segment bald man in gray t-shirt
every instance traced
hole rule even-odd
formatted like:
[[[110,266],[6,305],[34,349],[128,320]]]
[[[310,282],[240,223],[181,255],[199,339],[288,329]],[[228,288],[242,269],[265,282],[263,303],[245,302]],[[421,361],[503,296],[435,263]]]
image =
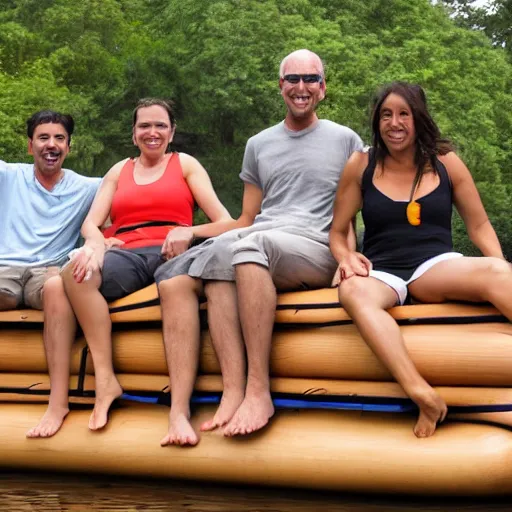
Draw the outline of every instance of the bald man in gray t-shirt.
[[[280,71],[280,87],[287,109],[286,120],[250,138],[247,144],[240,176],[244,183],[242,216],[225,227],[230,231],[189,250],[161,266],[155,276],[159,286],[164,324],[164,339],[171,381],[172,399],[168,432],[161,444],[195,445],[199,437],[190,424],[189,402],[195,379],[199,346],[199,325],[197,317],[197,298],[205,294],[208,300],[208,318],[210,333],[223,374],[223,398],[214,418],[201,425],[201,431],[224,426],[224,434],[228,436],[250,433],[263,427],[274,412],[269,383],[269,359],[276,303],[276,291],[329,287],[337,265],[329,250],[328,234],[332,218],[332,206],[340,174],[352,152],[363,148],[362,140],[350,129],[316,117],[315,108],[325,95],[325,83],[322,64],[318,56],[307,50],[300,50],[283,59]],[[245,374],[245,351],[248,359],[247,385]]]

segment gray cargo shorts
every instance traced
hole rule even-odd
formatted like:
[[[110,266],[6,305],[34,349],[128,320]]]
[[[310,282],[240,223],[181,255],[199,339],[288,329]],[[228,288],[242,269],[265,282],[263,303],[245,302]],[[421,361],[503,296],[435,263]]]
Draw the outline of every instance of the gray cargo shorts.
[[[337,265],[327,245],[303,235],[284,230],[278,227],[263,229],[259,226],[255,225],[249,228],[244,228],[226,233],[216,238],[210,239],[198,246],[191,248],[183,254],[166,262],[155,274],[157,283],[176,276],[187,274],[192,277],[208,280],[235,281],[235,266],[240,264],[255,263],[268,268],[276,288],[280,291],[321,288],[330,286]]]

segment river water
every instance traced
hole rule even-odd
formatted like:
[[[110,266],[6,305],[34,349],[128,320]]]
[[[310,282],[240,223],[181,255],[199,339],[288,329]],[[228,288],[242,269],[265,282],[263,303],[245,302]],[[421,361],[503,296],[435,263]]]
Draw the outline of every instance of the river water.
[[[83,475],[73,475],[2,472],[0,476],[0,511],[21,512],[113,511],[120,512],[150,511],[193,512],[304,512],[309,511],[336,512],[368,512],[415,511],[420,512],[469,510],[475,512],[502,510],[512,510],[511,499],[492,500],[488,499],[456,499],[423,497],[355,495],[250,487],[232,487],[170,480],[166,481],[160,480],[154,481]]]

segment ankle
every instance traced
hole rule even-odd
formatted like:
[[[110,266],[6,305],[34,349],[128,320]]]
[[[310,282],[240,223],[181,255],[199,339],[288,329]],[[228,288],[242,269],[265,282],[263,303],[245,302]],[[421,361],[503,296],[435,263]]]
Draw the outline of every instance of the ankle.
[[[49,401],[47,410],[51,411],[52,412],[69,412],[69,404],[66,396],[66,400],[54,400],[50,399]]]
[[[271,399],[270,388],[267,386],[256,385],[258,386],[248,386],[245,393],[245,397],[251,399]]]
[[[223,382],[223,390],[222,392],[223,396],[235,396],[244,395],[246,386],[245,379],[244,381],[239,383],[235,383],[231,382],[229,383]]]
[[[404,388],[407,394],[414,402],[419,404],[423,403],[435,394],[437,392],[426,382],[423,384],[418,384],[414,386],[411,386],[406,389]]]
[[[183,416],[189,420],[191,416],[190,409],[189,405],[185,406],[180,405],[176,404],[171,404],[171,408],[169,414],[170,417],[172,421],[172,419],[176,419],[181,416]]]

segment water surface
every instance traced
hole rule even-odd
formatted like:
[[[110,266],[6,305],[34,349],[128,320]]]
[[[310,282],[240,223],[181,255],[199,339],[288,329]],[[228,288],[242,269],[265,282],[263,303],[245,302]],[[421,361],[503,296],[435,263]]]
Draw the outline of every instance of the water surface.
[[[407,511],[424,512],[469,510],[474,512],[512,510],[511,499],[463,499],[396,496],[352,495],[288,489],[273,489],[254,487],[237,487],[171,480],[138,480],[120,477],[39,473],[0,473],[0,511],[17,512],[111,511],[124,512],[146,511],[229,512],[300,512],[312,511],[331,512],[376,512]]]

